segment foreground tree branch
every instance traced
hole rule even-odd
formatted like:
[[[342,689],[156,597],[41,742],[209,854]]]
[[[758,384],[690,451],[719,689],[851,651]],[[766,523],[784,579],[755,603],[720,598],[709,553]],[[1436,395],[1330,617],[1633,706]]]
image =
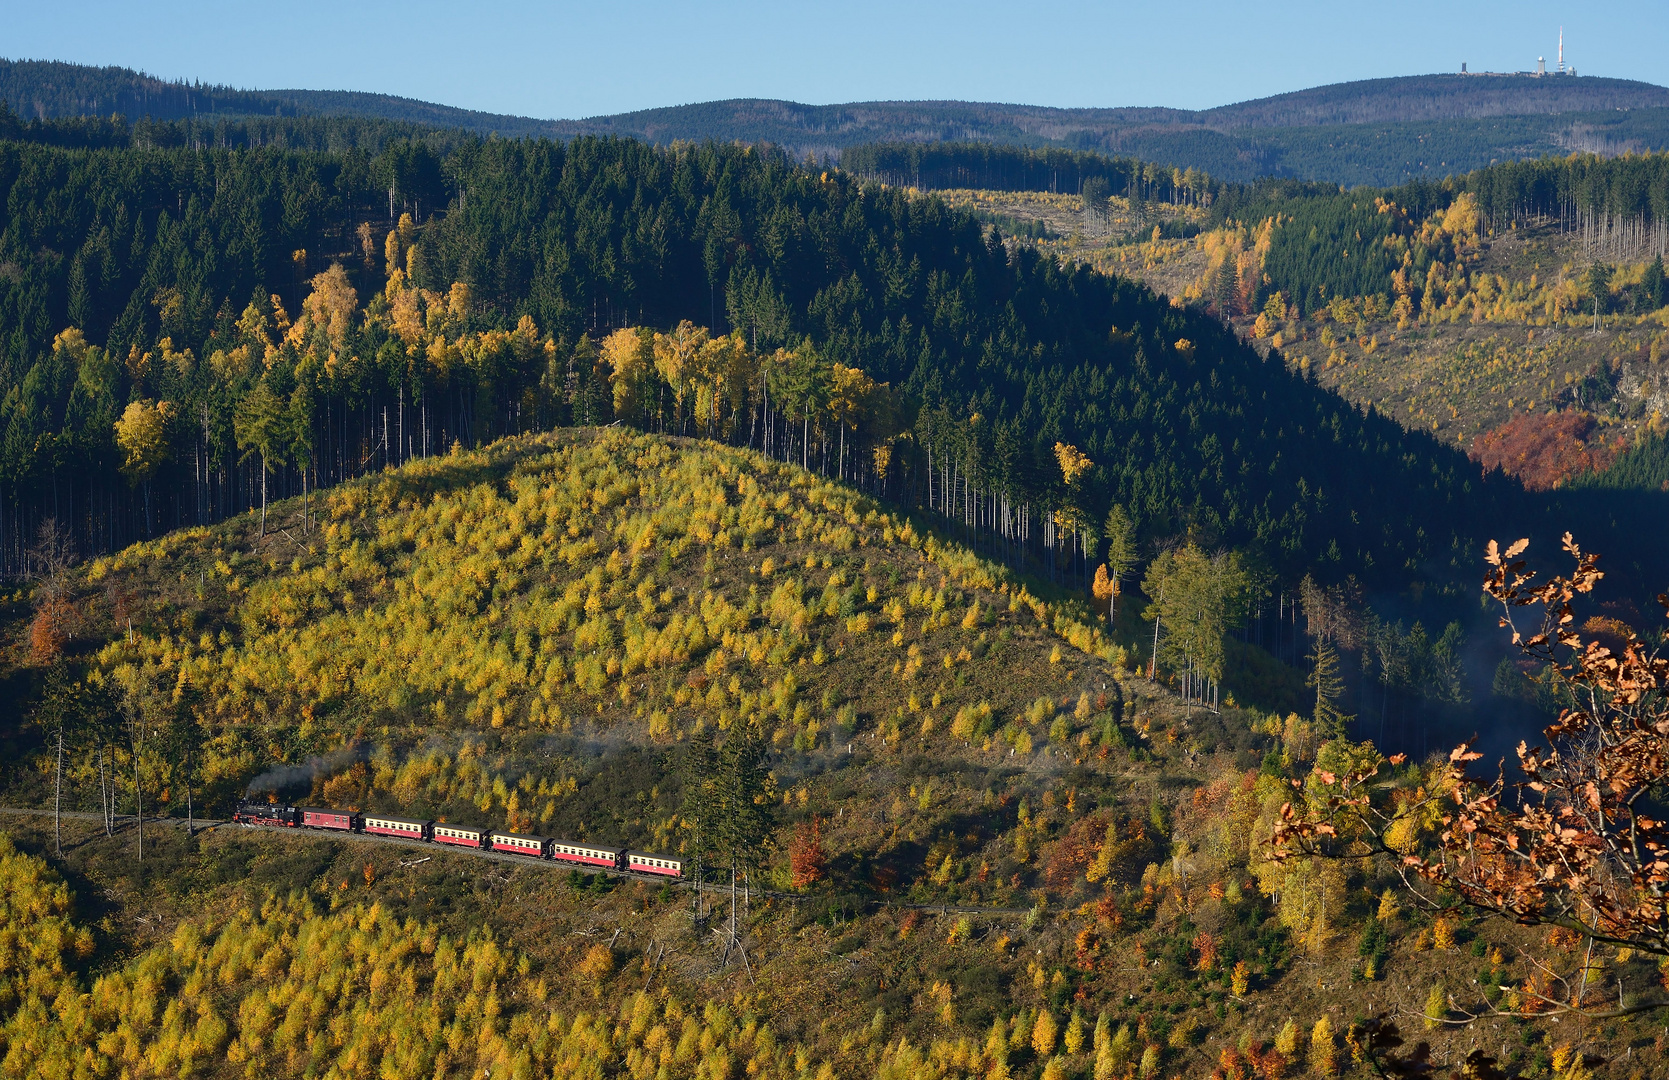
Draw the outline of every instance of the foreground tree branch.
[[[1669,957],[1669,785],[1669,661],[1629,628],[1621,652],[1579,634],[1573,602],[1602,579],[1597,555],[1582,552],[1567,533],[1563,547],[1577,562],[1573,573],[1537,584],[1520,556],[1529,544],[1522,539],[1504,552],[1491,540],[1486,557],[1491,569],[1483,588],[1503,606],[1502,624],[1525,655],[1546,665],[1566,706],[1546,730],[1547,746],[1516,748],[1522,780],[1509,786],[1504,775],[1483,783],[1466,771],[1480,756],[1467,742],[1456,748],[1427,791],[1385,799],[1377,779],[1383,760],[1370,760],[1353,775],[1312,774],[1304,806],[1285,805],[1273,839],[1278,857],[1388,854],[1411,877],[1452,894],[1467,906],[1527,925],[1560,925],[1599,941]],[[1419,844],[1421,833],[1441,828],[1434,844]],[[1537,613],[1532,628],[1523,627],[1526,609]],[[1669,611],[1669,596],[1657,599]]]

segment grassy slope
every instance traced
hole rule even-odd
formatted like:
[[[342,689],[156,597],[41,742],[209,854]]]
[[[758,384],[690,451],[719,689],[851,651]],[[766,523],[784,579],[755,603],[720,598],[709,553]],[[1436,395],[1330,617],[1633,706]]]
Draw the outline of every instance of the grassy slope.
[[[280,755],[293,762],[355,737],[373,747],[369,762],[341,762],[293,790],[317,799],[495,821],[531,814],[535,828],[676,846],[677,780],[667,754],[692,728],[758,712],[772,733],[782,840],[817,815],[832,874],[796,899],[760,903],[749,922],[754,970],[719,969],[710,929],[692,928],[686,901],[631,884],[602,893],[542,867],[511,870],[440,852],[429,862],[322,838],[151,830],[143,869],[131,862],[133,836],[74,825],[63,863],[98,948],[68,966],[106,974],[87,1012],[35,1024],[43,1060],[106,1029],[126,1032],[99,1052],[169,1074],[188,1057],[202,1075],[299,1075],[309,1059],[365,1067],[398,1050],[420,1072],[525,1066],[537,1074],[665,1061],[674,1076],[752,1061],[759,1075],[867,1075],[926,1050],[939,1065],[892,1075],[986,1075],[998,1019],[1011,1075],[1035,1075],[1045,1062],[1026,1026],[1037,1009],[1131,1025],[1137,1056],[1151,1042],[1168,1075],[1205,1075],[1222,1045],[1273,1037],[1287,1017],[1336,1025],[1385,1006],[1419,1013],[1434,978],[1461,994],[1486,957],[1419,947],[1424,917],[1397,916],[1380,980],[1360,983],[1354,938],[1390,879],[1384,866],[1286,882],[1277,899],[1253,845],[1288,788],[1251,772],[1268,742],[1237,716],[1184,715],[1171,698],[1061,638],[1104,649],[1000,572],[828,482],[746,452],[614,431],[546,435],[414,465],[329,494],[314,532],[302,532],[298,504],[281,505],[265,540],[249,518],[170,536],[89,568],[78,586],[86,638],[113,637],[112,604],[133,614],[137,643],[105,645],[98,663],[116,681],[167,686],[182,669],[206,689],[218,802]],[[1548,1056],[1540,1025],[1495,1024],[1526,1062]],[[617,1015],[647,983],[652,996],[616,1029],[574,1022],[577,1013]],[[990,734],[950,735],[959,710],[990,704]],[[7,801],[43,798],[39,770],[10,773]],[[43,822],[4,823],[27,851],[49,850]],[[1578,1033],[1592,1049],[1620,1052],[1632,1027]],[[909,905],[968,904],[1037,914],[939,915]],[[177,786],[154,757],[148,789],[178,811]],[[1331,896],[1330,926],[1318,932],[1300,897]],[[370,1006],[328,1038],[331,1015],[370,996]],[[179,1003],[159,1014],[126,988],[144,986]],[[1223,962],[1197,971],[1200,934],[1211,934]],[[72,799],[95,801],[82,753]],[[1246,962],[1248,992],[1232,995],[1228,968]],[[1437,1033],[1442,1053],[1465,1047],[1474,1034]],[[1522,932],[1486,927],[1490,942],[1527,941]],[[1092,1042],[1062,1062],[1088,1072]],[[770,884],[785,886],[780,849]]]

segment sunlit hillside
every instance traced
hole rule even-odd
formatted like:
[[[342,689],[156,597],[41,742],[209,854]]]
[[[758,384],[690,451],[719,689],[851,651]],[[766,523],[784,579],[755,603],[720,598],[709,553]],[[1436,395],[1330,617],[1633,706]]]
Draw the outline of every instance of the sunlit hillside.
[[[756,719],[789,758],[834,754],[859,735],[878,745],[965,743],[992,758],[1054,739],[1058,752],[1082,757],[1085,723],[1036,729],[1011,722],[1040,696],[1120,696],[1113,673],[1123,652],[1107,643],[1082,606],[1044,603],[1007,574],[842,486],[750,452],[607,429],[505,440],[482,451],[432,457],[328,493],[305,525],[296,499],[264,538],[249,535],[251,520],[179,532],[92,564],[83,578],[93,606],[107,616],[113,596],[136,627],[97,654],[114,692],[151,706],[187,685],[207,703],[204,784],[227,796],[257,773],[362,739],[377,744],[361,789],[331,788],[327,796],[439,813],[495,812],[524,827],[558,818],[574,780],[556,765],[474,779],[470,755],[429,754],[420,747],[438,732],[532,746],[551,736],[590,731],[650,747],[669,746],[700,730]],[[627,840],[676,845],[670,826],[646,806]]]

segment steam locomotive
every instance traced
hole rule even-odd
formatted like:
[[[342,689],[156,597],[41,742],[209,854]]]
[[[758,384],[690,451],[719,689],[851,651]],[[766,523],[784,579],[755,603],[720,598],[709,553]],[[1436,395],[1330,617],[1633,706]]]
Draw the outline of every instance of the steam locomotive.
[[[610,846],[387,815],[245,801],[232,814],[232,821],[243,825],[304,828],[388,836],[479,850],[498,851],[578,866],[682,878],[683,860],[677,857]]]

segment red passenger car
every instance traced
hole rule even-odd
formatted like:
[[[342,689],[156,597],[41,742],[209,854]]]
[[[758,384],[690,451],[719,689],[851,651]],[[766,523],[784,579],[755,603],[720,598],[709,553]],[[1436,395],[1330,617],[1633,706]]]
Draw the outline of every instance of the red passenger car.
[[[432,828],[432,835],[435,842],[476,849],[485,848],[488,830],[442,823],[435,823]]]
[[[351,811],[309,807],[298,807],[296,812],[301,824],[306,827],[347,831],[354,831],[354,815]]]
[[[611,869],[621,869],[624,849],[603,845],[591,844],[562,840],[552,840],[550,848],[550,858],[558,861]]]
[[[670,877],[681,877],[683,861],[677,857],[637,851],[627,851],[626,856],[626,869],[634,872],[654,874]]]

